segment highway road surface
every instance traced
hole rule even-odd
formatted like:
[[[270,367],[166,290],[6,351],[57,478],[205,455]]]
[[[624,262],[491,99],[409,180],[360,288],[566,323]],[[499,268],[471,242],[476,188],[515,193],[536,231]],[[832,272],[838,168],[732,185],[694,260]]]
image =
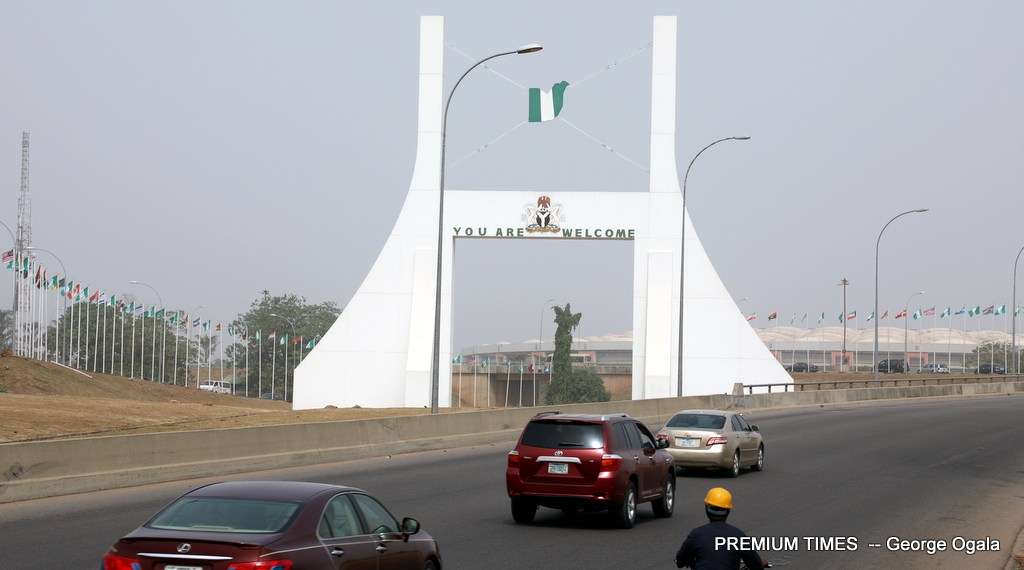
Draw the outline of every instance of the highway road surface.
[[[856,537],[857,551],[810,551],[800,537],[800,550],[763,553],[781,568],[1001,568],[1024,521],[1024,397],[1018,395],[802,408],[749,414],[766,436],[766,472],[745,474],[734,480],[707,473],[679,477],[677,511],[672,519],[655,519],[646,504],[633,530],[612,529],[601,516],[564,517],[559,511],[542,509],[534,526],[517,526],[511,520],[503,482],[506,446],[487,446],[262,472],[232,478],[295,479],[361,486],[383,500],[397,516],[415,516],[440,542],[446,569],[641,569],[674,568],[673,555],[689,529],[703,522],[702,496],[708,488],[722,484],[733,491],[737,507],[729,520],[753,536],[802,537]],[[4,570],[95,569],[107,546],[181,492],[213,478],[0,505],[0,567]],[[897,553],[886,550],[883,543],[892,536],[913,539],[986,538],[1000,540],[1000,552]]]

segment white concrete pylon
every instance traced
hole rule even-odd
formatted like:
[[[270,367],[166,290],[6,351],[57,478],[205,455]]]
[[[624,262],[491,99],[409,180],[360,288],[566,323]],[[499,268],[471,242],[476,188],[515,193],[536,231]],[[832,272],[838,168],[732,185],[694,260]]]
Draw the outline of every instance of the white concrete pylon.
[[[679,286],[679,223],[682,207],[675,157],[676,18],[668,15],[654,18],[652,57],[651,176],[649,192],[591,192],[450,190],[446,192],[444,258],[442,277],[440,407],[451,406],[452,253],[455,239],[628,239],[634,242],[633,336],[633,399],[675,396]],[[419,407],[430,405],[430,366],[432,354],[440,148],[443,89],[443,17],[429,16],[421,18],[418,136],[416,161],[409,192],[392,232],[370,271],[344,311],[295,372],[294,407],[299,410],[326,406]],[[792,381],[745,320],[714,269],[687,216],[684,395],[729,392],[734,382],[760,383]],[[576,225],[559,222],[562,214]]]

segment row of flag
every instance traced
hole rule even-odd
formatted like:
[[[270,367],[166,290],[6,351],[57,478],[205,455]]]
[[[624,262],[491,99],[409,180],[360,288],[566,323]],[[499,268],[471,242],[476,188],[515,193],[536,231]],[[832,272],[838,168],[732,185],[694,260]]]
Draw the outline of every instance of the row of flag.
[[[938,317],[943,318],[953,315],[966,315],[970,317],[989,315],[1004,315],[1008,313],[1007,304],[997,306],[993,304],[983,308],[979,305],[974,307],[963,306],[960,310],[953,311],[952,307],[948,306],[941,310]],[[917,320],[927,317],[935,317],[937,307],[917,309],[909,314],[910,318]],[[854,310],[844,314],[840,312],[837,316],[838,322],[857,320],[858,312]],[[905,309],[897,311],[893,316],[894,319],[902,319],[908,317],[908,311]],[[767,315],[767,321],[773,321],[779,319],[778,311],[773,311]],[[757,320],[758,316],[756,312],[744,316],[748,322]],[[817,324],[822,324],[826,319],[826,312],[821,312],[817,319]],[[1014,311],[1014,316],[1018,316],[1024,313],[1024,307],[1018,306]],[[871,311],[865,320],[869,322],[875,320],[875,312]],[[801,324],[806,323],[809,314],[805,312],[799,320]],[[878,318],[883,320],[889,317],[889,311],[885,310]],[[790,325],[796,324],[798,315],[794,314],[790,320]]]
[[[35,262],[28,257],[16,258],[14,250],[9,250],[0,255],[0,262],[8,269],[20,273],[23,279],[27,279],[32,275],[34,265],[34,283],[37,289],[55,290],[62,296],[75,303],[86,302],[101,306],[110,306],[125,316],[148,318],[161,318],[174,325],[182,324],[196,328],[201,327],[203,332],[209,332],[212,326],[214,332],[222,332],[222,323],[213,324],[211,320],[203,320],[198,316],[191,319],[189,314],[183,310],[168,310],[151,305],[147,309],[143,303],[127,303],[113,294],[107,295],[100,290],[92,290],[81,283],[57,275],[49,276],[45,267]],[[301,336],[290,339],[292,345],[301,345],[307,350],[311,350],[320,339],[319,335],[307,341]],[[243,341],[248,340],[248,331],[244,328],[238,328],[228,325],[228,333],[233,337],[238,337]],[[279,338],[279,345],[284,346],[289,343],[289,335],[285,334]],[[275,331],[266,337],[270,340],[278,339]],[[261,331],[256,332],[256,341],[262,341]]]

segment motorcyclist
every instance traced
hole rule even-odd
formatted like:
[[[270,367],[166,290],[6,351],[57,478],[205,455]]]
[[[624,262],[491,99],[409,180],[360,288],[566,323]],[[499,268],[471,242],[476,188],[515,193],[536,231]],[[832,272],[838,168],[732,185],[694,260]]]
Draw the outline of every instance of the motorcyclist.
[[[743,531],[727,523],[726,520],[733,507],[732,494],[723,487],[716,487],[709,490],[705,498],[705,512],[710,522],[691,531],[676,554],[675,559],[678,568],[690,567],[694,570],[738,570],[741,559],[750,570],[762,570],[765,566],[757,552],[749,549],[745,550],[722,545],[716,546],[716,538],[745,537]]]

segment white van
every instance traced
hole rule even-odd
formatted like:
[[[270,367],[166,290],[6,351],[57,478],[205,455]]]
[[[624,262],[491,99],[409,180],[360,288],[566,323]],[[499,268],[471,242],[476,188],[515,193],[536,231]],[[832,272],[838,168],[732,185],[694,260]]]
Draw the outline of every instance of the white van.
[[[199,387],[200,390],[207,391],[214,393],[229,394],[232,392],[230,383],[223,381],[211,381],[213,380],[202,383]]]

